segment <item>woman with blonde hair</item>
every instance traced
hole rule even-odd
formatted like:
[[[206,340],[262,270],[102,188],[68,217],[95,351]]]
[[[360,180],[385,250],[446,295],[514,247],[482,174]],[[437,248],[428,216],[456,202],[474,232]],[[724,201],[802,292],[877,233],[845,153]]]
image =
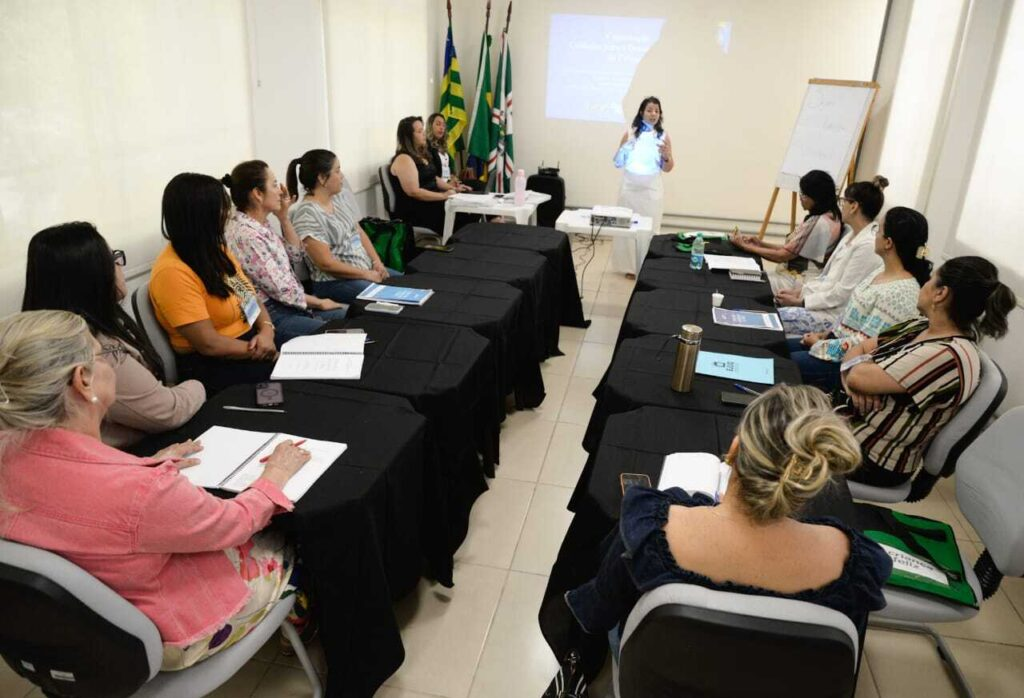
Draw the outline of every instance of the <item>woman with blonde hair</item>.
[[[591,679],[600,670],[607,645],[603,636],[623,623],[642,593],[669,583],[687,583],[730,592],[795,599],[826,606],[849,616],[863,636],[868,612],[885,607],[881,588],[891,570],[891,560],[878,545],[834,518],[799,519],[801,508],[830,484],[831,477],[852,472],[860,463],[860,447],[846,423],[834,414],[826,395],[813,387],[780,385],[769,390],[748,405],[725,460],[733,467],[725,494],[718,503],[703,494],[690,494],[676,487],[665,491],[642,487],[628,488],[623,499],[619,527],[604,541],[605,556],[595,579],[567,593],[564,599],[577,623],[569,635],[551,644],[563,663],[559,686],[579,686],[580,680]],[[554,681],[545,696],[558,696]]]
[[[253,628],[289,587],[293,555],[278,535],[261,533],[273,515],[294,508],[281,489],[310,457],[290,441],[281,443],[269,457],[261,477],[233,499],[219,499],[193,484],[178,471],[199,462],[190,457],[202,448],[192,441],[175,444],[148,458],[132,456],[100,442],[100,426],[116,395],[115,370],[100,358],[107,352],[91,334],[84,319],[66,311],[44,310],[18,313],[0,321],[0,537],[51,551],[77,564],[129,601],[154,622],[164,643],[163,670],[183,669],[235,643]]]

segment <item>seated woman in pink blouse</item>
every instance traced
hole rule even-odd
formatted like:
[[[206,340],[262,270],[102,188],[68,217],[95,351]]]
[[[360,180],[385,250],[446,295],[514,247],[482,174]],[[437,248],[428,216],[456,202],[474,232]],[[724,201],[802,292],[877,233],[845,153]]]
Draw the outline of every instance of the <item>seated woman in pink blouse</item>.
[[[229,188],[236,210],[226,228],[225,237],[228,246],[253,284],[275,327],[275,338],[279,348],[291,338],[314,333],[329,321],[346,317],[347,307],[333,300],[306,294],[292,267],[303,262],[302,245],[287,214],[294,199],[265,162],[253,160],[241,163],[221,180]],[[276,233],[267,222],[270,214],[276,215],[284,237]]]
[[[90,222],[70,222],[44,229],[33,236],[28,247],[26,279],[22,310],[65,310],[82,316],[104,349],[104,360],[113,368],[117,378],[117,392],[102,424],[102,440],[109,445],[122,448],[139,441],[144,435],[172,430],[187,422],[201,407],[207,397],[203,384],[196,380],[186,380],[174,386],[166,385],[162,361],[144,332],[120,305],[128,293],[123,269],[127,260],[124,251],[110,249],[106,241]]]
[[[292,509],[293,505],[281,489],[309,458],[309,453],[286,441],[271,454],[261,477],[233,499],[219,499],[193,484],[178,471],[198,462],[187,457],[202,449],[196,442],[178,443],[149,458],[135,457],[100,442],[100,426],[117,393],[115,371],[102,359],[105,351],[81,317],[65,311],[44,310],[19,313],[0,320],[0,537],[52,551],[80,566],[127,599],[154,622],[164,643],[163,670],[182,669],[233,644],[255,626],[288,587],[294,556],[276,536],[262,532],[274,514]]]

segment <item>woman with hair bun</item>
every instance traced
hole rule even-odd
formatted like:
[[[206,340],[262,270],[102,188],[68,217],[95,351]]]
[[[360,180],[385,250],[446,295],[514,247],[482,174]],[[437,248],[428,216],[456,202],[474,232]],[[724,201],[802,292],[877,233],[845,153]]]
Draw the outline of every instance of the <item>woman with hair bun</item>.
[[[966,256],[950,259],[937,270],[920,290],[917,307],[924,318],[899,324],[849,350],[841,367],[844,405],[854,413],[851,424],[864,456],[862,466],[849,477],[869,485],[891,487],[905,483],[916,474],[928,445],[970,397],[979,384],[981,363],[976,344],[982,337],[1000,338],[1006,334],[1008,313],[1017,305],[1014,293],[999,281],[997,267],[982,257]]]
[[[302,264],[302,244],[288,216],[288,211],[294,199],[284,185],[279,184],[273,172],[264,161],[254,160],[240,163],[220,181],[229,189],[236,209],[226,227],[225,238],[228,246],[253,284],[275,327],[275,338],[278,348],[294,337],[315,333],[328,321],[343,319],[348,309],[335,301],[306,294],[293,269],[293,265]],[[277,217],[282,231],[281,236],[270,227],[268,219],[271,214]]]
[[[875,236],[880,226],[875,221],[884,204],[883,190],[890,184],[885,177],[877,176],[871,182],[861,181],[850,184],[838,200],[840,210],[846,231],[819,276],[804,284],[782,289],[775,296],[775,303],[780,306],[779,315],[788,334],[803,334],[809,332],[827,332],[835,323],[847,304],[854,289],[863,281],[876,273],[881,262],[874,252]]]
[[[849,349],[889,327],[918,317],[917,303],[921,286],[930,278],[932,264],[927,258],[928,224],[924,216],[910,208],[896,207],[887,212],[873,239],[874,254],[882,260],[882,269],[856,287],[838,323],[828,332],[808,332],[801,337],[787,340],[791,357],[797,363],[804,381],[829,392],[839,389],[840,364]]]
[[[619,526],[604,542],[605,554],[597,577],[564,597],[575,621],[564,638],[545,633],[563,664],[560,685],[575,685],[599,672],[608,644],[605,634],[622,624],[643,592],[669,583],[687,583],[728,592],[796,599],[829,607],[850,617],[863,637],[868,613],[886,605],[881,589],[891,570],[891,559],[878,545],[834,518],[797,519],[802,507],[829,484],[833,475],[843,475],[857,468],[861,451],[847,424],[833,412],[826,396],[814,387],[776,385],[747,406],[726,459],[733,467],[726,492],[718,504],[701,493],[692,495],[676,487],[665,491],[633,486],[624,495]],[[558,696],[554,681],[545,696]]]

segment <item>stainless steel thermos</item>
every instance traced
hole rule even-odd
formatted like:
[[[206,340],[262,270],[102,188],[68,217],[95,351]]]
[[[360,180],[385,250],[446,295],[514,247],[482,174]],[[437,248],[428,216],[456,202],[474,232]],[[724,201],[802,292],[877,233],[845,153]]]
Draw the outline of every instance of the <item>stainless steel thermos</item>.
[[[682,326],[679,334],[676,338],[678,342],[671,384],[673,391],[685,393],[691,390],[692,383],[703,331],[701,327],[693,324],[687,324]]]

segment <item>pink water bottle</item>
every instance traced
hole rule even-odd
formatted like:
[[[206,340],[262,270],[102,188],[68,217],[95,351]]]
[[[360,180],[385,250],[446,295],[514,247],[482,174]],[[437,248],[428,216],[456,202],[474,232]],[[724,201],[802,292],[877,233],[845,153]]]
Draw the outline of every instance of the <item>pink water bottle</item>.
[[[525,171],[522,169],[517,170],[514,182],[514,203],[518,206],[525,204],[526,200],[526,180]]]

